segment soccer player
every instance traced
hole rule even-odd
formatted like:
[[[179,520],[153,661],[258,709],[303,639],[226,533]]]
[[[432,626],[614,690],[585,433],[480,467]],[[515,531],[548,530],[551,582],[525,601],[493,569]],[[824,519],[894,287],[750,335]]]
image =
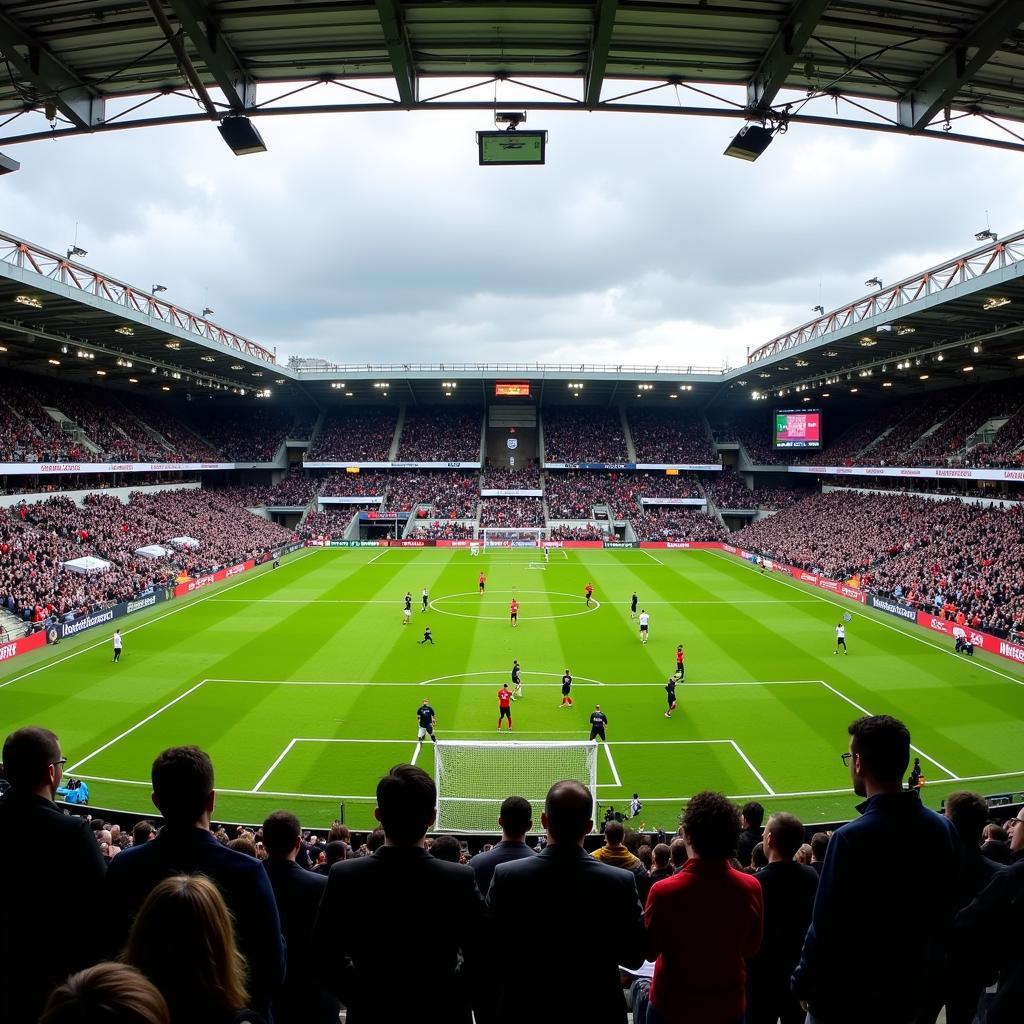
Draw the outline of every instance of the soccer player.
[[[403,618],[403,626],[408,625],[411,617],[411,600],[412,602],[411,592],[407,591],[404,597]]]
[[[480,572],[478,582],[479,589],[479,593],[481,596],[485,593],[486,577],[485,572]]]
[[[521,669],[518,660],[514,660],[511,672],[511,682],[514,690],[513,699],[521,699],[523,695],[522,690]]]
[[[845,625],[840,621],[835,628],[836,640],[836,648],[833,653],[837,655],[839,652],[839,648],[842,647],[845,656],[848,652],[845,636]]]
[[[673,676],[668,679],[664,688],[667,695],[668,710],[664,713],[666,718],[670,718],[677,705],[676,698],[676,678]]]
[[[636,818],[641,813],[643,806],[639,798],[638,793],[634,792],[630,804],[629,818]]]
[[[120,660],[122,652],[122,638],[119,630],[115,630],[113,637],[113,662],[116,663]]]
[[[649,621],[650,617],[646,611],[642,609],[639,616],[639,625],[640,637],[642,644],[646,644],[648,641],[649,629]]]
[[[550,550],[548,547],[544,547],[543,552],[544,550],[544,556],[545,562],[550,562]]]
[[[508,689],[507,685],[503,685],[497,694],[499,701],[499,716],[497,730],[500,734],[502,719],[508,719],[508,731],[512,731],[512,720],[510,703],[513,698],[512,691]]]
[[[428,590],[425,586],[422,591],[421,598],[421,612],[426,612],[428,608],[429,600],[429,595]]]
[[[434,727],[436,723],[436,713],[427,699],[424,699],[421,705],[417,710],[418,725],[419,723],[417,738],[418,742],[422,742],[427,735],[432,741],[436,744],[437,740],[434,734]]]
[[[602,712],[599,703],[591,714],[589,719],[591,727],[590,738],[592,742],[596,737],[606,742],[606,736],[605,731],[608,721],[606,714]]]
[[[637,615],[638,597],[636,592],[634,591],[631,598],[630,611],[630,615],[631,619],[635,619]]]
[[[684,661],[685,655],[683,645],[679,643],[676,650],[676,662],[675,675],[681,682],[684,677]]]
[[[516,627],[519,607],[518,601],[514,598],[510,601],[510,621],[512,627]]]
[[[562,696],[560,707],[572,707],[573,702],[571,696],[572,677],[568,667],[564,673],[562,679],[562,684],[561,688]]]
[[[428,625],[424,631],[423,638],[417,643],[421,645],[428,642],[432,645],[435,645],[432,636],[431,629]]]
[[[589,607],[591,606],[592,597],[594,588],[592,583],[588,582],[585,587],[586,606]]]

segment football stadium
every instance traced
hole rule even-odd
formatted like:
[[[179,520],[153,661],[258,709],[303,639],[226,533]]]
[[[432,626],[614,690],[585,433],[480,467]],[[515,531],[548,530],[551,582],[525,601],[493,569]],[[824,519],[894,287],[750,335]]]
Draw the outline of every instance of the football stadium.
[[[0,868],[4,880],[2,1022],[509,1022],[522,1020],[710,1024],[1018,1022],[1024,982],[1019,916],[1024,880],[1024,234],[991,223],[984,162],[1023,158],[1024,8],[1011,0],[977,2],[519,3],[248,3],[235,0],[37,0],[0,11],[0,165],[9,217],[27,200],[76,225],[72,243],[0,229]],[[660,306],[635,280],[609,288],[592,327],[584,305],[542,312],[552,266],[517,267],[518,236],[531,234],[527,199],[627,150],[628,123],[725,123],[725,152],[684,151],[727,205],[737,157],[750,182],[805,131],[844,140],[809,150],[784,188],[814,192],[813,179],[887,160],[908,196],[945,172],[959,201],[969,165],[979,229],[966,246],[937,207],[921,212],[918,242],[879,227],[866,272],[810,308],[761,335],[720,306],[696,342],[694,320],[655,311],[648,333],[616,335],[623,304]],[[189,187],[212,196],[239,165],[239,191],[287,193],[280,170],[261,176],[262,153],[317,144],[326,125],[371,124],[356,161],[381,183],[360,196],[372,220],[400,221],[386,194],[399,166],[427,205],[451,159],[431,118],[473,117],[466,182],[486,175],[488,210],[467,189],[462,219],[432,235],[419,280],[400,251],[365,294],[350,282],[359,253],[319,278],[281,237],[246,252],[227,217],[192,223],[187,240],[141,256],[114,214],[108,255],[87,252],[75,205],[34,161],[87,177],[82,155],[116,143],[137,167],[110,166],[90,190],[154,190],[175,141],[218,133],[229,151],[190,170]],[[795,308],[759,289],[758,275],[786,276],[740,237],[701,239],[685,301],[714,288],[697,265],[729,252],[725,288],[754,308]],[[828,240],[795,207],[770,230],[837,263],[850,202],[825,186]],[[610,252],[580,198],[580,239],[531,239],[568,256],[584,294]],[[473,265],[479,233],[489,233],[506,324],[498,341],[474,333],[486,317]],[[465,290],[465,322],[404,319],[404,295]],[[234,261],[230,318],[213,313],[206,267]],[[674,272],[667,213],[643,238],[655,274]],[[583,151],[566,154],[566,127],[585,111],[603,119]],[[193,308],[151,277],[177,274],[208,296]],[[902,150],[924,144],[931,162],[917,181]],[[303,305],[323,302],[328,330],[316,332]],[[661,173],[641,157],[633,186]],[[289,261],[312,282],[284,286]]]

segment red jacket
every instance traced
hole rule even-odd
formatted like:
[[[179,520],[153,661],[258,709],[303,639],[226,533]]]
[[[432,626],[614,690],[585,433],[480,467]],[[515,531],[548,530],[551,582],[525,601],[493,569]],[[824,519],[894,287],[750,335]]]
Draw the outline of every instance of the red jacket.
[[[655,884],[648,895],[645,915],[648,943],[648,958],[656,962],[650,1002],[667,1022],[685,1021],[706,1024],[733,1024],[745,1015],[745,959],[759,950],[763,933],[763,902],[760,884],[755,877],[735,870],[726,862],[690,859],[678,873]]]

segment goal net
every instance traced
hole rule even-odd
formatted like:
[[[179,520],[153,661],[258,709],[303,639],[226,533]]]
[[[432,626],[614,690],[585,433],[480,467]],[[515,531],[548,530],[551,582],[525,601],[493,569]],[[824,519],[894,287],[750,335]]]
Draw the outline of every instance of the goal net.
[[[541,816],[547,791],[558,780],[576,780],[587,786],[596,802],[597,742],[522,742],[510,741],[439,741],[435,748],[435,773],[437,789],[437,830],[464,833],[498,831],[499,806],[506,797],[514,795],[529,799],[533,808],[533,831],[541,832]]]
[[[544,538],[546,532],[546,528],[523,528],[483,528],[480,534],[484,547],[501,547],[506,548],[525,547],[530,548],[537,547]]]

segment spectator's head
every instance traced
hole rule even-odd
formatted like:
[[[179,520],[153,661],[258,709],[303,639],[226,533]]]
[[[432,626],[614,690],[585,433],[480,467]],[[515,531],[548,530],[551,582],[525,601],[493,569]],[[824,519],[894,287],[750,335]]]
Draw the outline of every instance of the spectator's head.
[[[762,805],[755,801],[751,801],[744,804],[741,810],[741,820],[742,828],[747,829],[759,829],[764,821],[764,809]]]
[[[72,975],[52,992],[39,1024],[170,1024],[170,1014],[166,1001],[154,985],[137,969],[126,964],[109,962],[102,963]]]
[[[812,853],[812,863],[819,863],[824,861],[830,838],[829,832],[817,832],[812,835],[810,846]]]
[[[989,816],[987,801],[979,794],[968,791],[958,791],[951,794],[946,798],[944,810],[945,817],[952,823],[964,847],[969,848],[977,848],[982,840],[982,833]]]
[[[3,746],[2,757],[5,777],[15,792],[33,793],[53,800],[62,781],[64,760],[57,736],[49,730],[38,727],[24,727],[8,735]]]
[[[427,830],[434,821],[436,812],[436,786],[430,776],[420,768],[407,764],[398,764],[379,781],[376,792],[377,806],[374,813],[385,833],[387,846],[408,846],[421,844]]]
[[[436,837],[431,846],[430,853],[434,858],[457,864],[461,861],[461,848],[459,840],[455,836],[446,834]]]
[[[669,867],[671,851],[669,845],[665,843],[659,843],[654,846],[652,853],[652,862],[656,870],[664,870]]]
[[[1010,839],[1010,848],[1012,853],[1016,853],[1024,849],[1024,809],[1022,809],[1014,819],[1010,819],[1008,830]]]
[[[685,839],[680,836],[676,836],[672,841],[670,845],[670,857],[672,866],[674,870],[679,870],[686,862],[689,856]]]
[[[625,836],[625,830],[624,825],[620,822],[612,820],[608,822],[604,827],[604,834],[606,845],[610,847],[617,847],[622,844]]]
[[[804,840],[804,826],[797,817],[787,813],[776,813],[771,816],[766,827],[763,842],[768,862],[783,861],[792,861]]]
[[[567,780],[553,784],[547,794],[541,822],[547,833],[549,843],[557,843],[581,845],[585,836],[591,832],[593,827],[593,798],[588,788],[578,781]]]
[[[509,796],[502,802],[499,814],[499,824],[502,830],[503,839],[507,841],[523,841],[532,826],[532,807],[529,801],[519,796]]]
[[[215,804],[214,775],[211,759],[204,751],[193,745],[166,749],[155,760],[152,767],[152,801],[169,824],[209,826],[209,819]]]
[[[163,994],[176,1021],[211,1017],[211,1007],[219,1010],[225,1016],[246,1006],[248,997],[245,981],[246,964],[237,947],[231,916],[216,885],[202,875],[176,875],[163,880],[149,894],[134,920],[123,956],[125,961],[143,972]]]
[[[715,792],[704,791],[691,798],[687,804],[682,821],[682,827],[690,855],[705,860],[726,860],[732,857],[736,849],[740,831],[740,817],[735,806],[723,795]]]
[[[367,849],[371,854],[384,845],[386,840],[385,834],[383,828],[376,828],[367,835],[366,842]]]
[[[232,840],[227,843],[228,848],[254,858],[257,858],[257,850],[255,841],[248,835],[241,835]]]
[[[345,860],[348,856],[349,848],[348,844],[340,840],[335,840],[327,843],[324,849],[325,858],[325,862],[328,867],[339,861]]]
[[[768,858],[762,841],[754,845],[751,852],[751,869],[755,871],[767,866],[768,862]]]
[[[295,860],[301,844],[301,829],[299,819],[293,814],[287,811],[275,811],[263,822],[263,843],[271,859]]]
[[[854,790],[858,796],[872,796],[877,793],[897,791],[901,788],[910,758],[910,733],[902,722],[888,715],[863,716],[850,724],[848,731],[850,736],[848,761]]]
[[[984,826],[982,836],[984,841],[989,842],[1009,843],[1009,834],[1006,829],[996,823],[990,822]]]
[[[350,845],[351,843],[351,833],[349,828],[340,821],[334,821],[331,826],[327,838],[328,842],[340,841]]]
[[[812,848],[810,844],[805,843],[800,846],[794,859],[795,859],[797,863],[808,865],[812,863]]]

